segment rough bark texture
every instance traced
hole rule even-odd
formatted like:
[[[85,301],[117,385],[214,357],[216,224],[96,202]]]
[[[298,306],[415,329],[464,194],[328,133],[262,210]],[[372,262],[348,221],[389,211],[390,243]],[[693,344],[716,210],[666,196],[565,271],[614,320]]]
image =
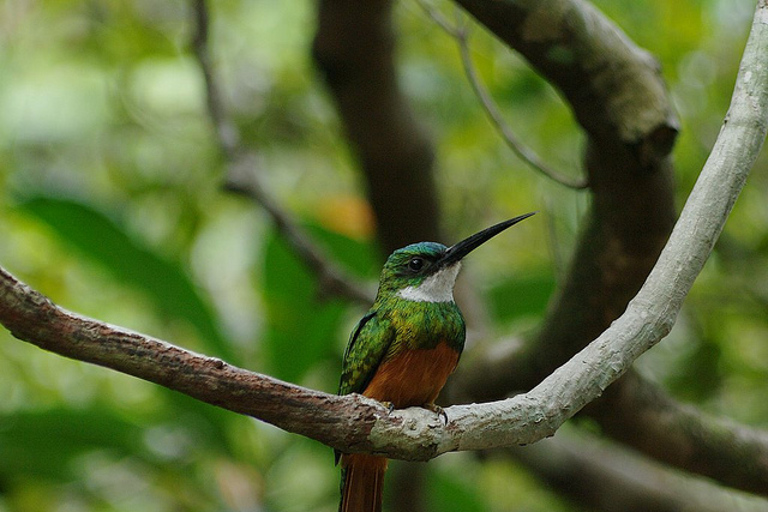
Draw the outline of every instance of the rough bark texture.
[[[422,408],[388,413],[384,407],[358,396],[341,397],[313,391],[230,366],[221,360],[200,356],[161,341],[68,313],[0,269],[0,320],[15,336],[57,353],[131,374],[236,412],[247,414],[346,451],[369,451],[420,461],[451,450],[479,450],[533,442],[549,435],[629,369],[634,359],[658,342],[670,330],[684,298],[710,252],[764,140],[768,126],[768,69],[762,65],[768,44],[768,5],[760,0],[727,122],[675,229],[654,268],[673,218],[668,154],[677,128],[654,63],[592,8],[579,1],[528,2],[460,0],[472,14],[527,57],[537,69],[563,92],[589,137],[586,159],[594,204],[568,280],[535,343],[521,353],[487,363],[480,378],[465,380],[479,396],[493,396],[530,386],[557,368],[531,391],[503,401],[447,408],[449,423]],[[389,2],[367,2],[364,9],[351,1],[321,2],[321,23],[345,21],[316,40],[315,51],[338,102],[367,171],[372,195],[381,194],[376,213],[389,224],[384,244],[402,245],[403,226],[421,222],[417,237],[436,227],[434,210],[418,210],[424,217],[409,217],[401,209],[412,192],[422,199],[433,194],[430,151],[426,151],[394,81]],[[768,434],[708,419],[667,399],[660,392],[631,373],[590,411],[608,433],[661,459],[752,492],[768,494]],[[377,56],[367,73],[348,65],[352,57],[363,70],[359,49],[343,37],[356,30],[371,41],[365,57]],[[388,140],[391,147],[407,149],[387,166],[377,167],[391,157],[375,143]],[[412,191],[386,191],[387,185],[404,177],[417,183]],[[409,157],[420,161],[419,170],[393,171],[390,166],[407,166]],[[370,80],[381,75],[388,90],[380,91]],[[367,122],[353,117],[369,109]],[[362,102],[362,90],[376,105]],[[390,193],[399,199],[394,206],[388,202]]]
[[[581,1],[510,1],[458,0],[468,11],[514,49],[520,51],[542,75],[561,90],[589,137],[586,161],[593,200],[589,220],[571,264],[566,283],[550,309],[539,335],[522,350],[508,350],[502,358],[497,350],[463,374],[462,383],[473,399],[492,399],[533,386],[606,328],[622,313],[651,270],[673,222],[670,150],[678,127],[656,65],[647,53],[637,48],[591,6]],[[764,473],[734,464],[743,454],[743,436],[727,428],[720,432],[723,423],[698,416],[631,371],[626,378],[618,381],[605,399],[586,410],[613,437],[660,459],[745,489],[756,490],[768,488]],[[762,1],[758,6],[752,37],[753,46],[761,44],[765,8]],[[759,105],[752,92],[738,104]],[[760,115],[748,122],[760,134]],[[765,468],[765,453],[750,458]],[[737,181],[728,188],[728,198],[742,185]],[[680,269],[696,268],[696,262],[684,261]],[[709,210],[699,213],[701,219],[712,218]],[[758,53],[745,56],[745,66]],[[754,76],[741,76],[754,86]],[[671,431],[658,428],[659,424],[675,428]],[[693,222],[684,229],[698,228]]]
[[[514,390],[529,389],[602,332],[618,317],[645,280],[668,236],[675,219],[670,153],[677,130],[677,121],[656,63],[648,53],[637,47],[616,27],[590,5],[575,1],[522,2],[479,0],[459,0],[459,4],[506,43],[527,58],[533,67],[562,92],[588,137],[585,160],[593,203],[563,288],[551,306],[540,333],[524,353],[516,352],[512,358],[498,361],[474,375],[478,378],[466,383],[477,398],[500,397]]]

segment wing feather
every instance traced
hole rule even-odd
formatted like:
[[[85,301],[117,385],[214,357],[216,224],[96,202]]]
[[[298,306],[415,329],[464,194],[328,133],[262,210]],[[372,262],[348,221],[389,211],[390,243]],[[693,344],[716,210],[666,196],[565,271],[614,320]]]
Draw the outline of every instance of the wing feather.
[[[370,310],[358,323],[351,335],[345,352],[342,368],[342,374],[338,394],[342,395],[355,392],[362,393],[373,377],[377,369],[384,358],[394,338],[394,332],[390,320],[378,314],[376,310]]]

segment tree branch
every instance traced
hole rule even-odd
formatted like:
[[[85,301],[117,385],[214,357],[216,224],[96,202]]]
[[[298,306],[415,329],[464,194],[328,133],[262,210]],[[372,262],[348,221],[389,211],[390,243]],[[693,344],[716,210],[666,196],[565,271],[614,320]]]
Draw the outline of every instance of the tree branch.
[[[515,444],[527,444],[551,435],[566,418],[563,408],[550,401],[521,396],[502,402],[468,406],[455,406],[445,409],[451,423],[444,425],[442,417],[424,409],[415,408],[389,413],[387,408],[377,402],[356,394],[341,397],[305,388],[232,366],[219,359],[196,354],[163,341],[68,312],[0,268],[0,321],[15,337],[57,354],[123,372],[186,394],[201,401],[262,420],[294,433],[306,436],[346,452],[367,451],[410,460],[427,460],[447,451],[491,448]]]
[[[585,412],[595,418],[609,435],[656,458],[738,488],[765,494],[768,487],[768,446],[765,433],[706,416],[693,408],[676,402],[659,389],[631,372],[609,389],[604,398],[590,406]],[[731,108],[720,136],[676,231],[697,231],[701,244],[713,244],[719,231],[708,224],[723,222],[765,137],[765,122],[764,100],[766,91],[765,74],[755,69],[766,44],[766,10],[764,2],[759,2],[751,34],[743,60]],[[597,307],[589,291],[596,291],[592,281],[584,278],[582,286],[564,290],[563,297],[571,296],[570,304],[561,299],[539,339],[550,340],[545,345],[535,344],[522,352],[511,350],[501,357],[481,359],[471,373],[475,377],[465,380],[479,396],[491,396],[524,386],[556,362],[549,342],[557,342],[557,337],[569,339],[589,339],[590,331],[613,318],[600,302]],[[662,258],[657,265],[653,280],[649,279],[645,287],[660,283],[660,279],[669,279],[667,291],[643,295],[645,301],[676,311],[680,304],[671,305],[670,300],[681,301],[707,254],[702,250],[697,257],[689,256],[676,259]],[[580,270],[587,275],[592,274],[595,281],[604,273],[593,274],[605,262],[593,262],[577,257],[574,271],[584,264],[594,272]],[[579,320],[579,314],[584,307],[577,302],[579,289],[582,293],[581,303],[603,315],[603,320],[586,311],[583,318],[594,318],[594,322]],[[671,243],[683,239],[672,237],[666,254],[677,254]],[[660,274],[662,264],[674,267]],[[719,195],[721,203],[716,205],[713,195]],[[622,302],[615,302],[613,307],[621,307]],[[711,229],[710,235],[700,232]]]
[[[356,283],[330,262],[323,252],[311,242],[311,238],[299,226],[291,216],[274,201],[261,184],[257,172],[260,166],[258,156],[255,152],[244,147],[238,128],[228,115],[213,66],[209,50],[209,40],[210,18],[206,0],[191,0],[192,11],[194,18],[194,28],[191,38],[191,46],[204,78],[208,116],[215,131],[217,143],[226,163],[226,189],[243,195],[251,199],[261,206],[273,220],[276,228],[302,261],[317,275],[321,292],[327,295],[337,295],[365,305],[373,301],[373,295]]]
[[[463,382],[476,400],[498,398],[518,389],[529,389],[605,330],[624,310],[628,302],[639,290],[667,240],[675,219],[670,153],[677,131],[677,122],[656,63],[647,52],[639,48],[609,20],[587,2],[568,0],[455,0],[459,4],[509,46],[517,51],[565,97],[588,137],[585,162],[593,202],[562,288],[555,298],[533,343],[498,365],[499,372],[472,372],[477,377]]]
[[[754,496],[742,495],[715,485],[703,479],[686,475],[607,442],[603,442],[582,433],[578,435],[561,430],[555,438],[546,440],[531,446],[509,448],[490,454],[490,456],[509,456],[543,481],[546,486],[589,510],[599,510],[603,512],[721,512],[726,510],[751,511],[765,511],[768,506],[767,500]]]
[[[731,487],[768,496],[768,432],[739,424],[731,420],[711,416],[692,406],[678,402],[662,390],[635,372],[630,370],[620,381],[621,385],[610,387],[602,398],[592,403],[585,409],[585,413],[596,420],[605,434],[658,460],[700,475],[706,476]]]
[[[671,236],[649,278],[621,316],[603,334],[528,393],[497,402],[454,406],[446,409],[450,422],[444,426],[440,417],[428,411],[414,408],[387,414],[384,407],[358,395],[339,397],[296,386],[230,366],[219,360],[193,354],[172,345],[66,312],[0,269],[0,320],[15,336],[62,355],[105,366],[149,380],[235,412],[247,414],[346,451],[370,451],[398,458],[425,460],[449,451],[485,449],[531,443],[553,434],[560,426],[628,370],[634,360],[664,337],[670,331],[684,299],[707,258],[761,148],[768,128],[768,67],[759,64],[768,44],[768,3],[760,2],[738,77],[729,113],[709,158]],[[752,439],[766,449],[768,436]]]
[[[387,0],[321,0],[318,4],[318,24],[312,50],[314,60],[335,102],[352,149],[359,160],[367,183],[368,195],[377,219],[378,235],[386,254],[410,243],[426,240],[441,240],[439,206],[433,170],[434,153],[430,139],[414,116],[407,99],[400,88],[395,63],[395,38],[392,28],[392,0]]]
[[[588,187],[588,181],[581,179],[572,178],[549,166],[529,147],[520,140],[506,121],[496,103],[478,75],[472,60],[469,44],[469,27],[464,17],[459,14],[455,26],[448,22],[442,14],[424,0],[417,1],[430,18],[457,42],[464,71],[473,91],[480,102],[488,117],[494,127],[509,147],[522,161],[548,178],[566,187],[576,189],[583,189]]]

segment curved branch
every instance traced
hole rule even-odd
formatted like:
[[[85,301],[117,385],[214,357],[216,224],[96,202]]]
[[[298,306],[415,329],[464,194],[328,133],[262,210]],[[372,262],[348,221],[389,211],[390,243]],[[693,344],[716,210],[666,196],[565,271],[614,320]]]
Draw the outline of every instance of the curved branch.
[[[573,178],[565,175],[546,164],[536,153],[519,139],[505,120],[491,96],[489,92],[480,79],[473,64],[468,41],[469,36],[467,27],[463,26],[455,31],[455,37],[458,43],[463,67],[471,85],[492,123],[503,139],[516,155],[530,166],[557,183],[572,189],[583,189],[589,187],[588,180]]]
[[[442,14],[424,0],[419,0],[418,3],[431,19],[449,35],[456,40],[465,74],[474,92],[494,127],[513,152],[524,162],[550,179],[566,187],[576,189],[583,189],[588,187],[588,181],[569,177],[545,163],[534,151],[520,140],[505,120],[494,100],[478,75],[471,56],[471,51],[469,47],[469,27],[465,19],[459,19],[455,26],[448,22]]]
[[[511,391],[530,388],[604,331],[625,309],[628,302],[639,290],[667,240],[675,219],[670,152],[677,134],[677,121],[656,63],[648,53],[635,45],[620,29],[587,2],[571,0],[454,0],[509,46],[521,53],[541,75],[562,93],[588,137],[585,162],[592,199],[591,209],[561,290],[551,305],[536,340],[497,373],[477,372],[478,379],[467,384],[475,400],[506,396]]]
[[[768,447],[765,441],[765,433],[706,416],[692,408],[676,402],[659,389],[631,372],[610,388],[603,399],[595,403],[585,412],[596,419],[609,435],[656,458],[738,488],[765,494],[768,487]],[[743,60],[731,108],[721,134],[676,230],[697,235],[701,244],[713,244],[719,231],[712,223],[722,225],[746,177],[747,172],[765,137],[765,74],[758,64],[766,46],[766,2],[758,3],[751,35]],[[612,294],[609,287],[603,294],[595,283],[608,272],[600,270],[612,261],[607,258],[596,262],[577,256],[573,271],[585,276],[580,283],[575,279],[564,292],[539,339],[538,343],[523,351],[510,350],[502,356],[484,360],[465,377],[475,399],[502,394],[533,382],[567,353],[567,346],[558,348],[556,344],[568,340],[591,339],[592,332],[613,318],[612,312],[600,298]],[[674,236],[646,287],[668,279],[667,288],[656,296],[645,294],[645,301],[676,311],[680,306],[667,301],[681,301],[707,253],[673,259],[668,255],[683,253],[671,243],[690,243],[679,236]],[[624,301],[613,301],[614,307],[623,307]],[[659,274],[662,264],[671,267]],[[591,244],[582,244],[587,254]],[[720,204],[712,198],[720,194]]]
[[[501,402],[467,406],[454,406],[445,410],[451,421],[446,426],[441,416],[420,407],[391,412],[381,404],[357,394],[338,396],[309,389],[235,367],[219,359],[193,353],[164,341],[77,315],[57,306],[46,297],[24,284],[0,267],[0,321],[15,337],[57,354],[126,373],[186,394],[201,401],[267,422],[291,432],[306,436],[347,452],[366,451],[409,460],[427,460],[447,451],[481,449],[531,443],[548,436],[569,416],[557,401],[523,396]]]
[[[178,347],[66,312],[0,269],[0,321],[17,337],[66,356],[102,365],[155,382],[212,404],[255,417],[346,451],[371,451],[398,458],[425,460],[449,451],[485,449],[531,443],[553,434],[563,423],[595,398],[630,368],[634,360],[668,334],[686,296],[713,247],[768,133],[768,67],[759,64],[768,44],[768,0],[761,0],[739,74],[730,110],[710,156],[670,238],[650,276],[624,314],[599,337],[529,392],[503,401],[449,407],[445,412],[451,421],[445,426],[439,416],[418,407],[388,414],[383,406],[357,395],[339,397],[296,386],[230,366],[220,360],[193,354]],[[751,438],[756,452],[768,450],[768,435],[761,434]],[[768,456],[756,462],[767,466]],[[768,480],[768,466],[763,473]]]

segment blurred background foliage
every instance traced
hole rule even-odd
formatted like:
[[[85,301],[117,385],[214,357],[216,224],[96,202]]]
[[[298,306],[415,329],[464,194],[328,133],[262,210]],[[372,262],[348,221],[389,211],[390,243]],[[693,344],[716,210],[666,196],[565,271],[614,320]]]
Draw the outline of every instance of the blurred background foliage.
[[[189,50],[191,11],[186,1],[114,0],[110,2],[58,0],[7,0],[0,4],[0,256],[2,265],[67,309],[156,336],[259,372],[331,392],[335,391],[343,345],[362,309],[319,297],[314,279],[284,244],[259,206],[221,190],[223,167],[205,110],[202,76]],[[338,477],[329,448],[126,376],[49,354],[0,332],[0,511],[335,511]],[[534,328],[563,273],[589,195],[552,184],[521,164],[494,132],[467,83],[454,43],[412,0],[397,4],[401,81],[437,146],[439,184],[448,243],[502,218],[538,208],[544,214],[473,255],[468,273],[485,299],[497,334],[524,333]],[[372,284],[382,261],[360,179],[331,105],[308,54],[314,30],[314,3],[224,0],[213,3],[212,48],[225,99],[248,147],[259,151],[266,187],[350,273]],[[763,157],[737,206],[715,253],[695,287],[671,337],[640,360],[641,371],[701,408],[754,425],[768,426],[768,175]],[[693,184],[725,115],[754,6],[749,0],[601,1],[596,3],[636,41],[659,58],[683,125],[675,155],[680,206]],[[477,27],[471,40],[476,67],[518,134],[554,166],[579,176],[582,136],[556,92],[519,58]],[[521,469],[502,461],[481,463],[470,454],[448,454],[429,464],[427,488],[430,511],[574,510]]]

